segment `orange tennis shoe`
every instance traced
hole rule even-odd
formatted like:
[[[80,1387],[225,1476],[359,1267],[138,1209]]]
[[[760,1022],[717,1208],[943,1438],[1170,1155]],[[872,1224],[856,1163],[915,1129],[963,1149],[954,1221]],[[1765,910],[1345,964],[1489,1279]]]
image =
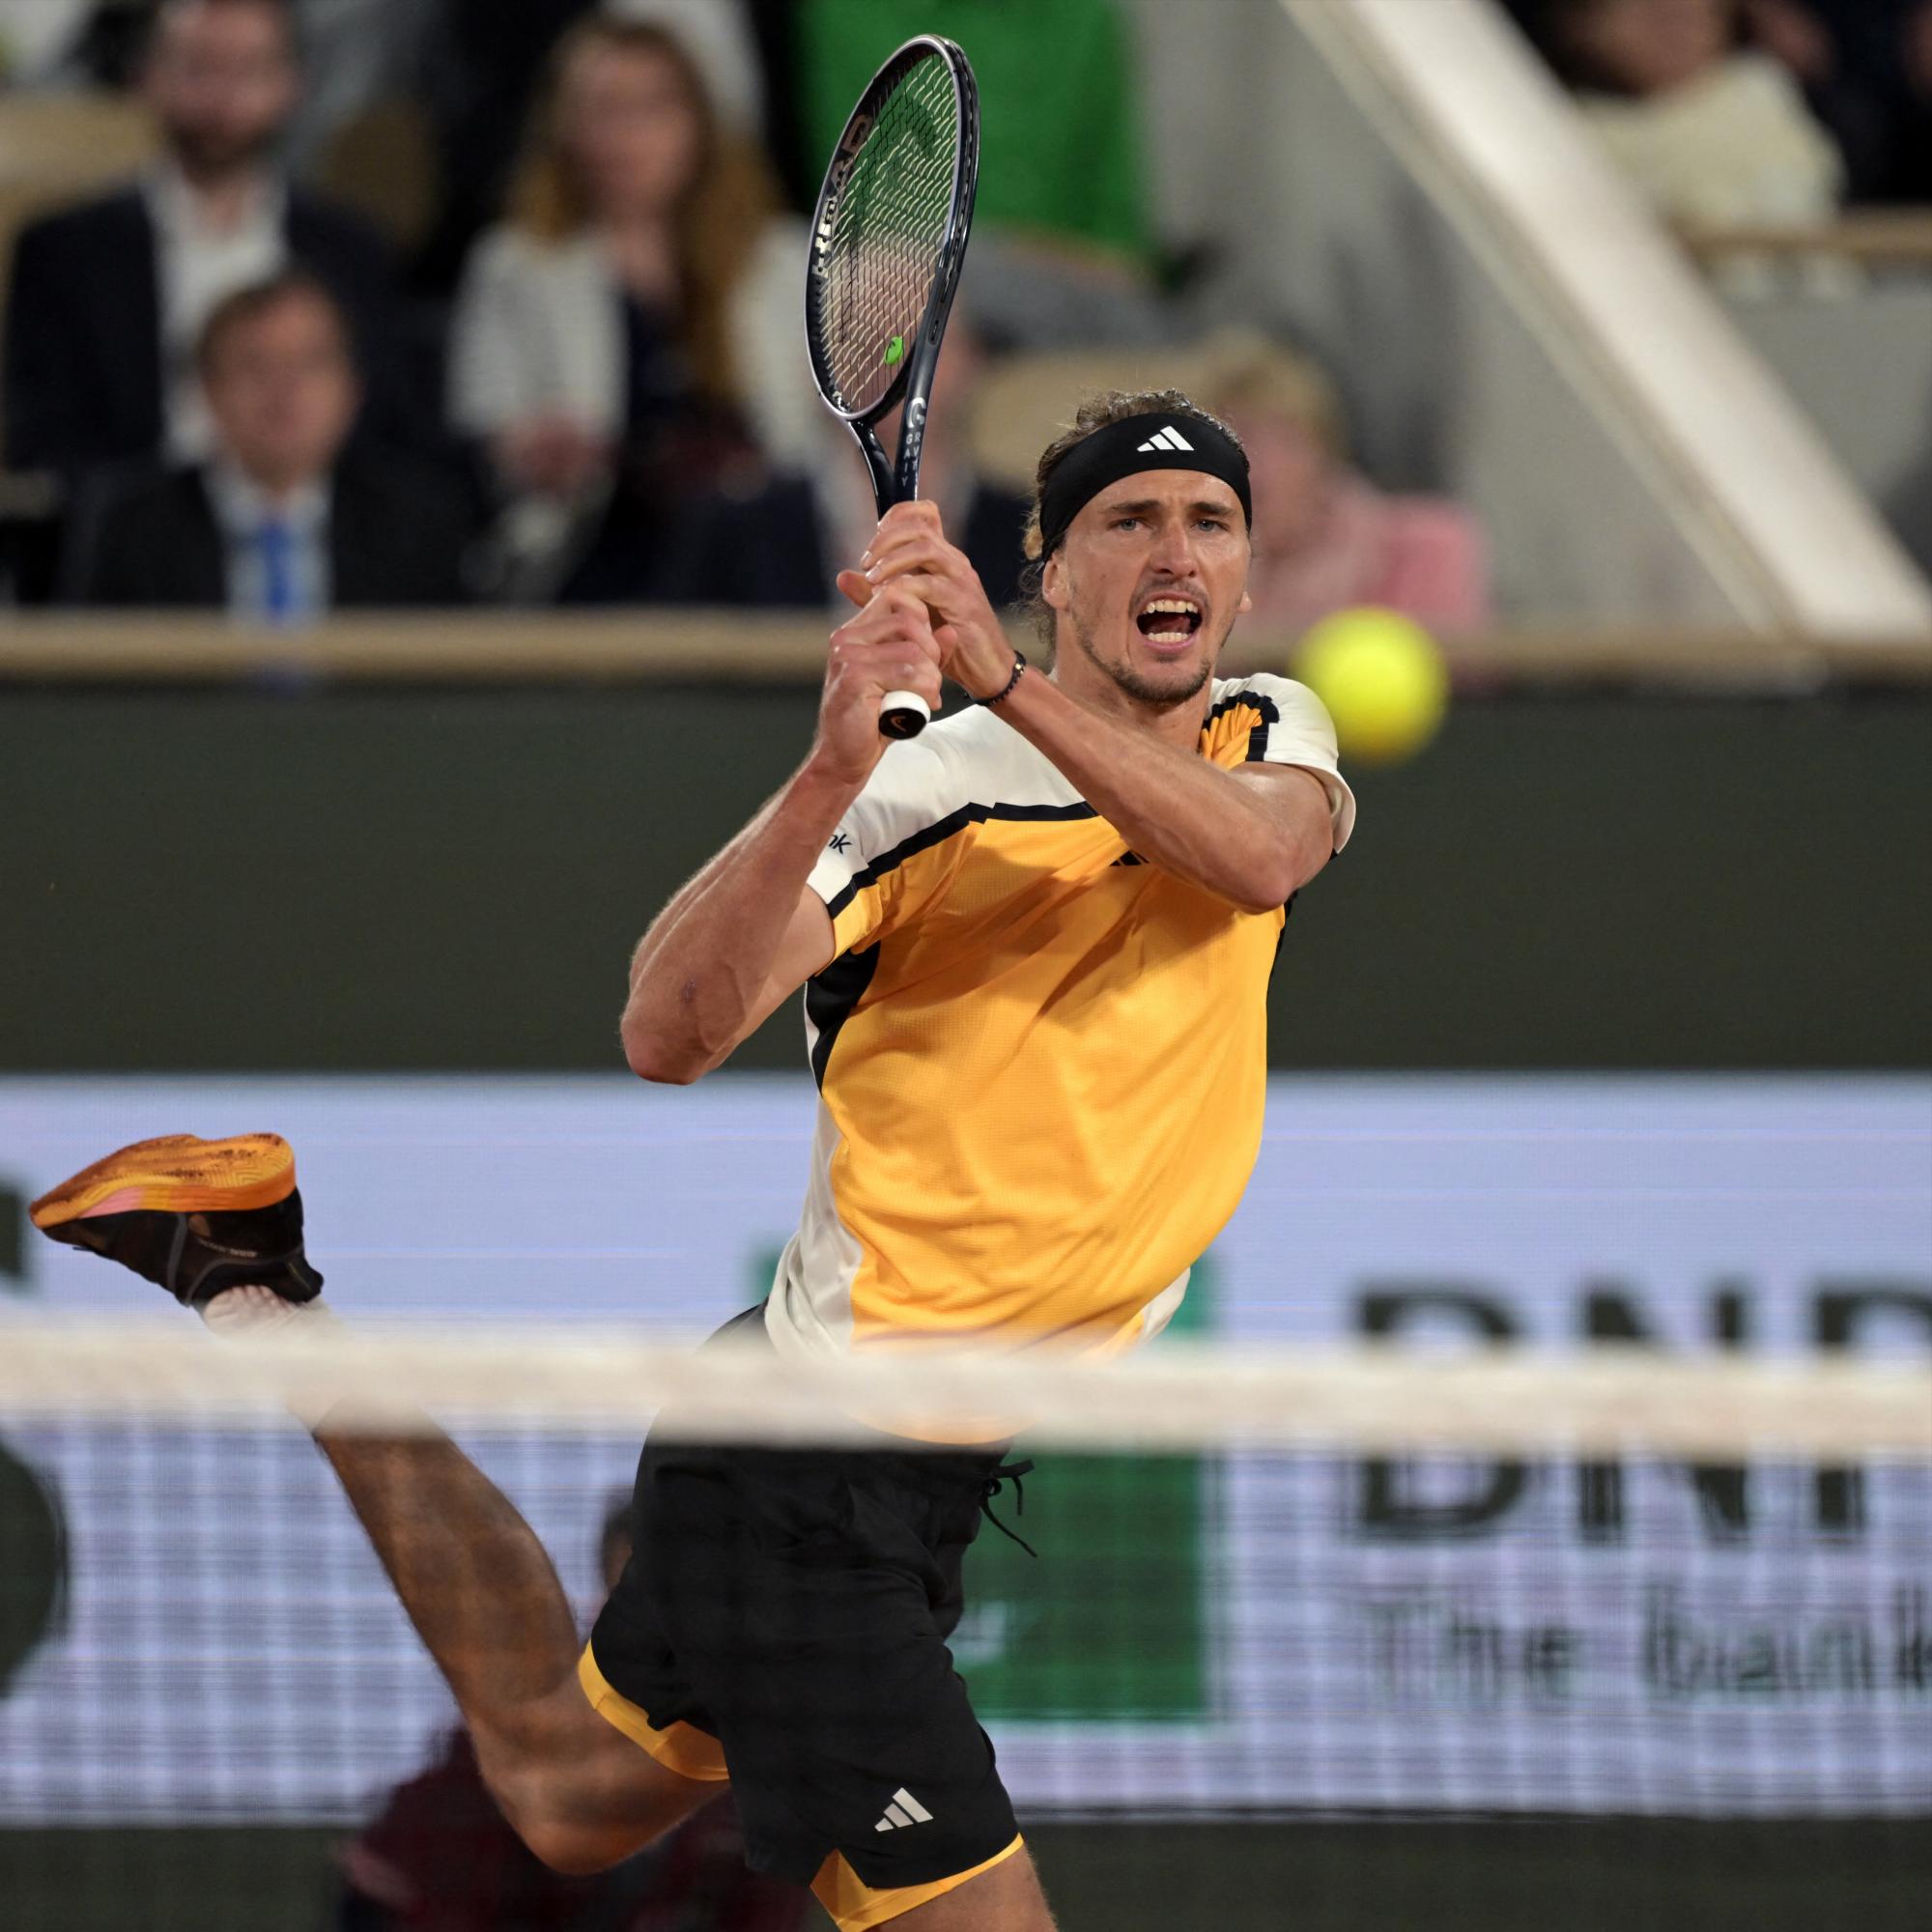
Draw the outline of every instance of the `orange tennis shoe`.
[[[32,1203],[31,1221],[49,1238],[101,1255],[158,1284],[187,1306],[199,1308],[224,1289],[243,1284],[264,1285],[290,1302],[307,1302],[319,1293],[324,1279],[305,1258],[293,1150],[278,1135],[253,1134],[208,1141],[185,1134],[134,1143],[90,1166]]]

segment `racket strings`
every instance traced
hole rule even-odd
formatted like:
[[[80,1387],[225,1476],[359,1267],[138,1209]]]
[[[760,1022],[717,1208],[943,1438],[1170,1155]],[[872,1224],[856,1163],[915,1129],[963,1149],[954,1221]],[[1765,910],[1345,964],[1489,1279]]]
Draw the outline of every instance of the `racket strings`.
[[[954,199],[960,135],[953,82],[945,62],[934,57],[915,64],[888,98],[841,185],[821,270],[819,319],[822,349],[834,392],[847,410],[862,412],[876,406],[897,378],[933,289]]]

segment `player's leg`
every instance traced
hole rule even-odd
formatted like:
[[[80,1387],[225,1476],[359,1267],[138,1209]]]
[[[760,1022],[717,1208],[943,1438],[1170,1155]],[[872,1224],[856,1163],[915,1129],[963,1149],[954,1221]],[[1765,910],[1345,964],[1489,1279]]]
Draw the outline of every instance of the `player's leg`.
[[[879,1921],[896,1932],[1054,1932],[1054,1921],[1029,1855],[1022,1846],[1011,1858],[963,1883],[960,1887],[891,1919]]]
[[[721,1789],[660,1764],[595,1714],[577,1676],[581,1646],[566,1595],[539,1541],[511,1504],[447,1438],[435,1432],[390,1439],[329,1431],[325,1413],[304,1415],[427,1647],[449,1683],[474,1740],[484,1776],[512,1824],[544,1860],[568,1870],[599,1870],[649,1842]],[[183,1135],[121,1150],[32,1204],[32,1220],[48,1236],[122,1263],[202,1312],[216,1332],[330,1319],[315,1300],[322,1279],[305,1259],[291,1151],[273,1135],[207,1143]]]
[[[575,1873],[600,1870],[631,1855],[720,1793],[723,1784],[683,1776],[658,1761],[594,1711],[578,1677],[582,1644],[567,1599],[547,1554],[522,1516],[452,1442],[439,1435],[387,1438],[330,1432],[326,1425],[314,1432],[420,1636],[448,1683],[471,1735],[484,1778],[514,1829],[547,1864]]]

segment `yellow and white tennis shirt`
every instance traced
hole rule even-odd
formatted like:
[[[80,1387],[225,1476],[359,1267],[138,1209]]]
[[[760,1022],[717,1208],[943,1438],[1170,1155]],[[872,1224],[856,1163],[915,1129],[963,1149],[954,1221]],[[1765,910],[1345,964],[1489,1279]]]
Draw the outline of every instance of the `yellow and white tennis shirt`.
[[[881,1340],[929,1337],[1112,1348],[1158,1331],[1180,1302],[1189,1270],[1238,1204],[1260,1145],[1266,1066],[1265,992],[1287,912],[1245,913],[1138,856],[1046,757],[986,708],[973,707],[888,750],[810,877],[833,916],[837,955],[806,987],[809,1050],[821,1096],[807,1200],[767,1305],[767,1326],[781,1352],[836,1350]],[[1351,832],[1355,801],[1338,772],[1333,726],[1314,693],[1283,677],[1216,681],[1200,750],[1224,768],[1256,759],[1312,770],[1328,792],[1338,851]]]

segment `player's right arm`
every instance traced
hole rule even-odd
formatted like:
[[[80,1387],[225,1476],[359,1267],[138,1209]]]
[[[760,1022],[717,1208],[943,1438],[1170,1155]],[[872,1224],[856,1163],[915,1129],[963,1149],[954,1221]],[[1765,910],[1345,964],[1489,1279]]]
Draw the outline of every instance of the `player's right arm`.
[[[882,592],[833,635],[816,735],[807,760],[774,798],[659,914],[635,952],[620,1034],[629,1066],[644,1079],[687,1085],[714,1068],[789,995],[833,958],[831,916],[806,881],[885,749],[878,727],[879,703],[890,690],[912,689],[936,709],[940,698],[939,656],[925,606],[906,591]]]

